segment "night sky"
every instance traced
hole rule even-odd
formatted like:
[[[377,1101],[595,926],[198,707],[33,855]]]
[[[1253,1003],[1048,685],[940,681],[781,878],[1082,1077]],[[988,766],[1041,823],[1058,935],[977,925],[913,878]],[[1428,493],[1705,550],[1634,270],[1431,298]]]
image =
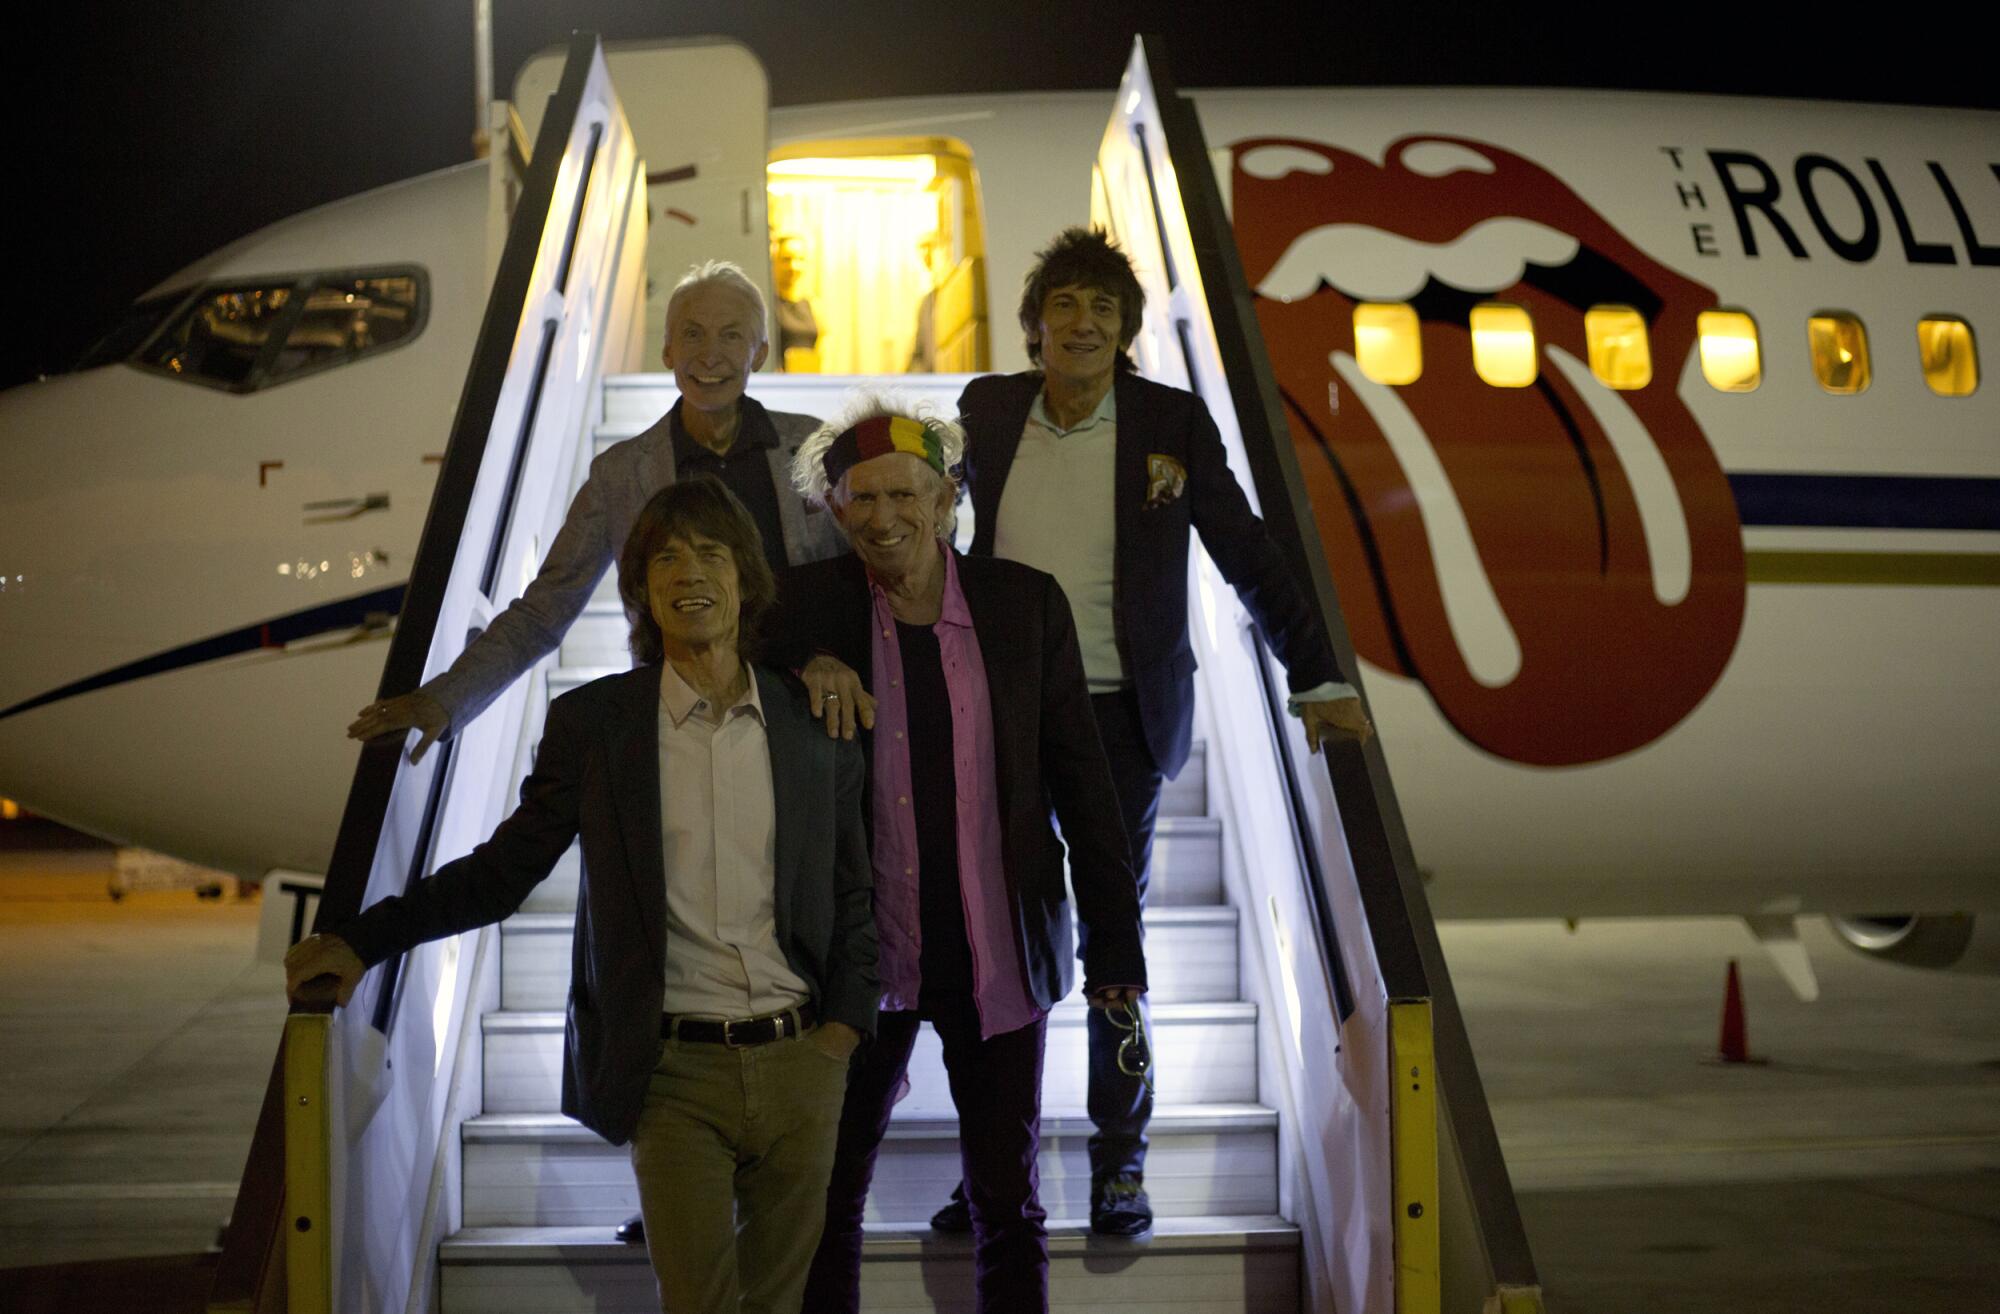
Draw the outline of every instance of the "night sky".
[[[1990,45],[1953,30],[1970,6],[1894,7],[1851,18],[1847,7],[1790,3],[1757,20],[1755,5],[1457,5],[1437,3],[1143,4],[1120,0],[713,2],[706,0],[494,0],[496,91],[503,96],[523,59],[582,27],[615,39],[725,33],[746,42],[765,63],[777,105],[896,95],[1114,87],[1136,30],[1162,33],[1181,85],[1517,85],[1640,88],[2000,108]],[[469,158],[473,117],[471,0],[213,0],[141,5],[93,0],[12,15],[9,83],[23,112],[28,239],[16,244],[25,292],[0,344],[0,387],[63,369],[144,289],[235,237],[312,206]]]

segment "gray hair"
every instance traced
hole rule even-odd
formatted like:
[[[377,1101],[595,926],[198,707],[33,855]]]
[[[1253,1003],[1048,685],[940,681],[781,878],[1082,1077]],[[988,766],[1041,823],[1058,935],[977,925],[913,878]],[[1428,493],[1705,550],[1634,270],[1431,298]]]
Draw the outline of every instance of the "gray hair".
[[[685,296],[702,287],[709,286],[726,287],[746,297],[755,308],[758,343],[769,341],[768,312],[766,300],[761,289],[738,264],[725,260],[707,260],[691,266],[674,287],[668,302],[665,323],[671,326],[677,309]]]
[[[954,502],[941,525],[947,539],[956,533],[956,484],[965,453],[966,433],[958,421],[941,417],[933,404],[890,392],[864,390],[853,393],[840,411],[806,438],[793,457],[789,474],[794,489],[806,500],[826,507],[835,491],[829,484],[824,465],[824,455],[838,437],[848,429],[867,420],[886,416],[912,419],[928,425],[937,435],[947,474],[940,476],[954,484]]]

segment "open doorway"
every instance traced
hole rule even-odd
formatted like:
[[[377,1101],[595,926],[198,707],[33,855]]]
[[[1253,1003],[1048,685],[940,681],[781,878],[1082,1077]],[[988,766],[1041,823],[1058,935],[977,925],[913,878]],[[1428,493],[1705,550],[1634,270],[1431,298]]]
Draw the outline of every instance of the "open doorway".
[[[771,153],[767,180],[778,357],[789,372],[840,374],[985,371],[989,366],[984,250],[977,177],[969,147],[950,137],[832,139],[793,144]]]

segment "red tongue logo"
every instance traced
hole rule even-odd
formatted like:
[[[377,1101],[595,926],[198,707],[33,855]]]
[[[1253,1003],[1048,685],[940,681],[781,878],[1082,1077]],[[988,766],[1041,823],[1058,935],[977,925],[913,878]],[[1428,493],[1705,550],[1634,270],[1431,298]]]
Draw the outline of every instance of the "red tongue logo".
[[[1474,744],[1514,762],[1553,766],[1596,762],[1646,745],[1676,725],[1716,683],[1740,633],[1745,589],[1742,532],[1726,475],[1677,391],[1701,311],[1717,304],[1713,292],[1646,257],[1546,169],[1506,150],[1460,138],[1408,137],[1393,144],[1383,165],[1323,144],[1279,137],[1247,140],[1233,146],[1233,228],[1251,286],[1274,276],[1288,302],[1260,294],[1256,303],[1324,548],[1359,655],[1377,667],[1422,681],[1449,722]],[[1421,318],[1422,376],[1409,386],[1367,385],[1354,368],[1353,306],[1369,298],[1411,301]],[[1634,305],[1648,321],[1654,377],[1645,388],[1613,394],[1577,365],[1589,358],[1583,311],[1596,304]],[[1489,387],[1474,371],[1467,312],[1485,299],[1525,306],[1534,320],[1539,378],[1527,388]],[[1301,265],[1358,236],[1366,250],[1430,256],[1412,243],[1444,248],[1420,289],[1368,289],[1366,263],[1299,288]],[[1505,285],[1455,286],[1474,229],[1496,219],[1544,237]],[[1413,169],[1448,154],[1461,168]],[[1565,259],[1543,265],[1551,237]]]

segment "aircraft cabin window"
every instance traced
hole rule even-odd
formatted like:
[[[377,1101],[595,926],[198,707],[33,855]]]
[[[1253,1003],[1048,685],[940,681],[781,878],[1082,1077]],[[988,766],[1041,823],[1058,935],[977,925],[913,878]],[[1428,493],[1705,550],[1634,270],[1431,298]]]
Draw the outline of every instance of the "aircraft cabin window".
[[[1725,392],[1751,392],[1761,383],[1761,356],[1757,326],[1753,318],[1745,312],[1732,310],[1702,311],[1698,317],[1699,350],[1703,374],[1712,387]]]
[[[1420,327],[1415,309],[1408,304],[1363,302],[1355,306],[1352,314],[1356,363],[1364,376],[1376,383],[1398,386],[1412,384],[1420,377],[1422,368]]]
[[[1922,319],[1917,328],[1920,356],[1926,380],[1932,391],[1942,396],[1959,397],[1971,395],[1978,387],[1978,368],[1976,346],[1970,325],[1958,318],[1938,316]]]
[[[140,360],[179,377],[232,389],[243,388],[260,361],[275,326],[281,322],[294,297],[295,287],[289,283],[279,286],[244,286],[207,290],[184,308],[178,317],[150,344]]]
[[[1585,313],[1585,329],[1591,373],[1603,384],[1617,390],[1643,389],[1651,382],[1652,374],[1647,326],[1639,312],[1631,307],[1606,305],[1592,307]]]
[[[1850,395],[1865,391],[1871,381],[1869,355],[1865,329],[1858,318],[1846,312],[1827,311],[1808,319],[1808,346],[1815,374],[1823,390],[1833,394]]]
[[[1491,386],[1514,388],[1531,386],[1537,378],[1537,351],[1532,320],[1526,308],[1499,302],[1489,302],[1473,306],[1470,317],[1474,368],[1480,378]]]

